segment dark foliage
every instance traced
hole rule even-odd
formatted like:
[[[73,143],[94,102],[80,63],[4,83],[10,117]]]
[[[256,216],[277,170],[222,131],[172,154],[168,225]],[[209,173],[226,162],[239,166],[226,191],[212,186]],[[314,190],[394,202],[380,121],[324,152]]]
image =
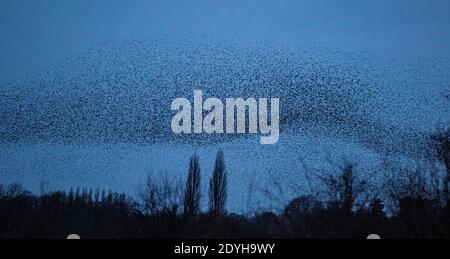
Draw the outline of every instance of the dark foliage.
[[[152,213],[144,213],[137,204],[128,199],[122,194],[86,190],[66,192],[54,192],[40,196],[31,195],[16,184],[0,188],[0,238],[64,238],[71,233],[77,233],[83,238],[365,238],[368,234],[376,233],[385,238],[450,238],[450,205],[442,206],[435,201],[418,198],[404,198],[399,201],[400,214],[387,218],[382,209],[382,203],[378,200],[373,201],[369,208],[354,210],[349,213],[347,208],[332,203],[325,206],[310,196],[300,197],[291,201],[282,213],[265,212],[249,217],[233,214],[216,216],[208,213],[199,213],[196,218],[189,217],[172,210],[163,210]]]

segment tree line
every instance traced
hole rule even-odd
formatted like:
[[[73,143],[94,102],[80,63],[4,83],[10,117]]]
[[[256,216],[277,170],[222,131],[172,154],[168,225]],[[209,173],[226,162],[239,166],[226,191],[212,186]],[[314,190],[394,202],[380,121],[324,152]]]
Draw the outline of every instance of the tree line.
[[[209,181],[208,197],[209,205],[206,211],[202,211],[201,172],[199,157],[194,154],[190,159],[184,187],[173,179],[148,177],[139,193],[138,199],[133,199],[124,194],[90,189],[72,189],[68,191],[48,191],[43,184],[40,194],[32,194],[18,184],[0,185],[0,238],[64,238],[71,233],[77,233],[83,238],[364,238],[373,232],[384,238],[450,238],[450,197],[449,193],[450,167],[450,130],[431,136],[435,147],[437,160],[444,169],[446,175],[426,174],[420,171],[406,173],[406,180],[395,179],[385,187],[390,202],[396,208],[391,215],[387,214],[387,201],[376,195],[366,199],[365,183],[356,178],[354,164],[345,163],[339,173],[322,177],[324,188],[323,192],[330,192],[329,199],[323,200],[311,195],[302,195],[291,200],[281,211],[265,210],[246,215],[226,212],[226,207],[228,183],[224,155],[220,150],[217,154],[213,173]]]

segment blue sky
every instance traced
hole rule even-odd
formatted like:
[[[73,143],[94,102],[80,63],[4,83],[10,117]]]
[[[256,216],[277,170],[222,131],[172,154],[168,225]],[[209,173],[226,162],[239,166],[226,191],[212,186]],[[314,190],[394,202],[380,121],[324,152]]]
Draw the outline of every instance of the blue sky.
[[[312,0],[284,1],[252,0],[206,1],[194,0],[188,1],[96,0],[3,0],[0,3],[0,83],[18,78],[57,59],[77,52],[97,42],[117,38],[140,37],[163,34],[176,35],[215,35],[219,37],[237,37],[241,39],[264,39],[294,42],[313,46],[363,50],[386,51],[407,55],[429,55],[450,56],[450,0],[366,0]]]

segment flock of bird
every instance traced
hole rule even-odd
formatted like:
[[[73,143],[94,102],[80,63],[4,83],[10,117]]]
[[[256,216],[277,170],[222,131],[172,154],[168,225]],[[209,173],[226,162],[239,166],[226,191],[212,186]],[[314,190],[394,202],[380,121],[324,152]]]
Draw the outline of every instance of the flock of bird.
[[[431,90],[444,93],[450,89],[446,80],[450,67],[446,61],[422,59],[410,60],[380,58],[376,54],[284,45],[267,42],[241,42],[230,40],[198,39],[161,37],[146,39],[126,39],[100,43],[82,52],[58,61],[33,75],[1,86],[0,105],[1,116],[0,139],[4,142],[39,141],[56,142],[118,142],[147,143],[192,140],[192,136],[179,137],[171,133],[170,126],[171,112],[170,104],[173,99],[179,97],[192,98],[193,89],[201,89],[206,97],[255,97],[280,98],[280,131],[301,134],[301,129],[312,126],[317,134],[335,134],[339,137],[353,139],[373,148],[391,152],[399,152],[403,149],[417,150],[425,141],[420,131],[396,122],[402,118],[388,115],[388,109],[383,109],[383,98],[390,95],[388,91],[400,87],[408,88],[409,81],[396,73],[400,69],[407,74],[420,75],[424,99]],[[207,142],[217,137],[226,142],[232,136],[223,135],[217,136],[195,136]],[[443,112],[444,118],[448,115],[444,100],[436,110]],[[432,67],[425,71],[415,67]],[[391,84],[393,77],[397,84]],[[402,104],[395,104],[402,109]]]

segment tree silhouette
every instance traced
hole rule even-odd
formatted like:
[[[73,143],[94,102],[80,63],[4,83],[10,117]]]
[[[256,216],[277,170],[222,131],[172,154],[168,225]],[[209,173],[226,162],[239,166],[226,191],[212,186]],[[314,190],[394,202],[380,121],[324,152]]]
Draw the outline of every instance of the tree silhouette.
[[[337,175],[329,175],[321,178],[324,182],[331,196],[331,198],[335,203],[342,211],[347,213],[351,213],[357,196],[364,193],[367,185],[367,181],[356,181],[354,174],[354,167],[350,162],[345,162],[342,168],[341,167],[342,172]]]
[[[449,191],[450,185],[450,153],[450,127],[447,128],[436,133],[432,135],[432,139],[435,141],[435,145],[438,157],[442,162],[446,169],[446,175],[444,181],[444,197],[448,199],[450,195],[449,196],[450,190]]]
[[[355,196],[354,189],[353,183],[354,185],[353,166],[350,164],[346,164],[343,170],[342,178],[343,188],[343,197],[342,204],[344,211],[346,211],[350,212],[354,203],[355,199],[354,194]]]
[[[214,215],[218,216],[219,215],[223,215],[225,212],[225,207],[227,196],[227,174],[224,159],[224,155],[222,151],[220,151],[217,153],[213,175],[210,181],[209,197],[210,201],[210,212]]]
[[[199,157],[194,154],[190,160],[188,172],[188,176],[186,181],[186,185],[184,201],[184,214],[193,216],[199,212],[201,195],[200,184],[201,177],[200,172],[200,168]]]

